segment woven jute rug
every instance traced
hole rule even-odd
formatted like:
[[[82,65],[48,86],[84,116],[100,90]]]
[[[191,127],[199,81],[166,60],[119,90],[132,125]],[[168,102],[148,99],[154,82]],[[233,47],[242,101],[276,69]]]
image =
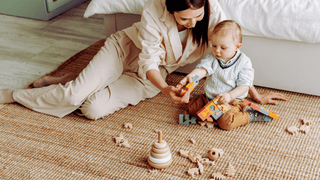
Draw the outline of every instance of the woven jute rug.
[[[161,93],[134,106],[129,106],[103,119],[92,121],[74,114],[70,114],[63,118],[59,118],[35,112],[15,103],[2,105],[0,111],[0,179],[133,179],[153,179],[157,180],[166,179],[209,179],[213,173],[223,173],[230,163],[236,171],[235,175],[225,179],[278,179],[320,179],[320,127],[319,123],[320,115],[320,97],[259,87],[256,89],[261,93],[269,91],[280,92],[289,97],[288,102],[280,101],[278,105],[264,105],[265,108],[276,112],[280,115],[280,119],[267,122],[256,122],[228,131],[222,130],[218,127],[208,128],[199,124],[179,125],[179,114],[185,113],[186,105],[174,105],[170,99]],[[67,72],[80,72],[92,58],[104,43],[103,39],[70,58],[47,76],[60,76]],[[168,168],[161,170],[149,171],[153,169],[147,162],[152,145],[158,138],[157,131],[162,130],[162,137],[170,147],[173,162]],[[191,168],[196,168],[197,164],[179,154],[180,149],[198,154],[204,158],[208,158],[208,151],[213,148],[223,149],[223,155],[215,161],[213,166],[205,165],[203,174],[192,177],[185,173]],[[294,125],[298,128],[302,126],[301,118],[311,120],[310,131],[306,134],[299,132],[294,135],[287,133],[286,128]],[[131,147],[121,147],[116,144],[114,138],[120,134],[121,132]],[[168,76],[167,82],[172,85],[176,85],[184,75],[174,73]],[[201,93],[204,85],[202,80],[193,93]],[[124,129],[124,123],[132,123],[132,129]]]

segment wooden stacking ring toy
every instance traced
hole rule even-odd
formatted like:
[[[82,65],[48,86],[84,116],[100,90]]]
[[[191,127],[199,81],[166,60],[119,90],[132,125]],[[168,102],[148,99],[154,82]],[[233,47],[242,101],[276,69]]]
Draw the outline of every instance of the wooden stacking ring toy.
[[[152,146],[150,153],[148,157],[148,162],[151,167],[158,169],[162,169],[166,168],[171,165],[172,161],[172,159],[170,149],[166,142],[167,141],[162,140],[162,133],[160,130],[158,133],[158,141],[155,141],[153,145]]]

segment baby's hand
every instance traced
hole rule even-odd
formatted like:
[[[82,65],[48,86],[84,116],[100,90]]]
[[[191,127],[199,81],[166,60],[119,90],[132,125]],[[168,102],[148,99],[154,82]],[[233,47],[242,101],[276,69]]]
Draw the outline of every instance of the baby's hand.
[[[187,84],[191,82],[192,82],[192,77],[187,75],[187,76],[184,77],[176,86],[176,88],[182,91]]]
[[[231,94],[230,96],[230,93],[221,93],[216,96],[219,98],[219,102],[223,104],[227,104],[226,105],[232,100]]]

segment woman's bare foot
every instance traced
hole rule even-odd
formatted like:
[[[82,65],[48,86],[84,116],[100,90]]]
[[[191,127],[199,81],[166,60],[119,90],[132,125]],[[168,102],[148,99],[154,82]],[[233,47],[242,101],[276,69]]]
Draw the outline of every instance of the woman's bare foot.
[[[12,97],[14,90],[8,89],[3,89],[1,90],[0,91],[0,104],[10,103],[17,102],[13,99],[13,95]]]
[[[44,76],[44,77],[39,78],[41,79],[36,80],[33,82],[33,86],[36,88],[38,88],[50,85],[51,79],[51,78],[55,78],[53,77]]]
[[[78,75],[75,73],[69,73],[61,77],[53,77],[45,76],[33,82],[33,86],[36,88],[38,88],[51,85],[54,84],[58,84],[60,83],[64,85],[65,84],[70,81],[75,79]]]

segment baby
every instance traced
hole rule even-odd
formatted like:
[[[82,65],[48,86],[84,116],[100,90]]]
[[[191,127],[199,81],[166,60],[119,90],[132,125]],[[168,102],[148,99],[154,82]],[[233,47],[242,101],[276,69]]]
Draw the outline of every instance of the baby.
[[[192,78],[197,75],[201,78],[206,77],[204,88],[205,93],[190,100],[188,107],[188,114],[193,115],[207,104],[209,100],[217,98],[220,103],[231,105],[231,109],[228,111],[217,120],[218,125],[223,129],[228,130],[235,128],[239,126],[248,124],[250,120],[254,120],[254,114],[245,110],[245,105],[241,100],[247,96],[249,90],[253,84],[254,72],[251,61],[240,49],[242,45],[242,32],[240,26],[235,21],[229,20],[218,23],[213,31],[213,34],[210,40],[211,44],[211,52],[197,65],[195,69],[182,80],[181,80],[180,84],[187,82],[185,81],[191,82]]]

